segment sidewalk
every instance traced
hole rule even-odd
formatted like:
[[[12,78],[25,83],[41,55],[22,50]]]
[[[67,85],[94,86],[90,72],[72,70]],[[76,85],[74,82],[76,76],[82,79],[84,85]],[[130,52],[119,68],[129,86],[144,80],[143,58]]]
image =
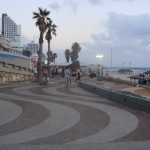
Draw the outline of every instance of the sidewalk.
[[[150,99],[150,87],[144,86],[144,85],[140,87],[136,86],[123,84],[110,81],[108,81],[104,80],[100,81],[95,78],[85,77],[83,77],[82,80],[83,81],[90,84],[100,87],[110,89],[114,91],[125,91],[134,93],[139,95],[143,97],[147,97],[145,98]]]
[[[65,86],[64,79],[58,78],[51,78],[48,85],[40,85],[34,82],[27,81],[25,82],[10,83],[0,87],[0,150],[77,150],[132,150],[139,149],[148,150],[150,146],[150,115],[148,114],[108,100],[93,93],[85,91],[84,89],[78,87],[76,82],[72,78],[72,83],[67,89]],[[110,82],[99,81],[92,79],[82,78],[81,80],[97,86],[112,88],[113,90],[117,90],[127,88],[127,85],[116,85]]]

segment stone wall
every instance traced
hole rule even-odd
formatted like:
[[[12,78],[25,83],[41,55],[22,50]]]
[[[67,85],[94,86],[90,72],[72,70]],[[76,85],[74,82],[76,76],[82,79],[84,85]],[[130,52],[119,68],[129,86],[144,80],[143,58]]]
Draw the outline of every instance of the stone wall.
[[[135,109],[139,109],[138,110],[150,113],[150,100],[148,99],[136,97],[121,93],[113,91],[112,90],[99,87],[97,87],[93,85],[88,84],[80,81],[79,83],[78,81],[78,86],[84,89],[85,90],[92,92],[101,96],[105,98],[121,104],[131,107]]]
[[[19,81],[28,80],[32,79],[34,75],[33,70],[33,68],[31,71],[31,62],[30,57],[25,56],[17,53],[8,52],[4,51],[0,51],[0,83],[6,83],[15,81]]]
[[[6,83],[15,81],[19,81],[28,80],[32,79],[34,75],[33,70],[32,70],[25,68],[24,68],[20,66],[20,67],[13,65],[8,65],[1,63],[0,64],[0,83]]]

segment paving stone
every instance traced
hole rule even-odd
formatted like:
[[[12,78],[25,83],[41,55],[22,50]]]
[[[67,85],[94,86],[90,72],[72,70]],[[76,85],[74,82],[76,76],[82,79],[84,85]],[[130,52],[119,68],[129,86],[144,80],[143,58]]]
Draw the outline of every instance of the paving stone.
[[[139,111],[105,99],[95,94],[90,93],[78,87],[76,82],[72,81],[72,84],[66,89],[62,78],[51,78],[47,86],[39,85],[35,82],[10,83],[0,87],[0,106],[1,104],[0,116],[5,117],[0,120],[0,150],[45,150],[49,149],[53,150],[97,150],[101,149],[105,150],[122,150],[139,149],[148,150],[150,145],[150,114]],[[120,85],[115,85],[110,82],[105,83],[101,81],[86,79],[82,79],[86,82],[95,85],[112,88],[116,90],[121,89],[129,88],[128,86]],[[6,109],[11,110],[6,113]],[[6,116],[10,119],[5,119]]]

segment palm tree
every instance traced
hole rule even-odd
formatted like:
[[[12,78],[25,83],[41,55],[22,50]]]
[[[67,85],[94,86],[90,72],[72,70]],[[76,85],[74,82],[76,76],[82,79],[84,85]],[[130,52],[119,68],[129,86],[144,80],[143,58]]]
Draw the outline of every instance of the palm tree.
[[[65,55],[67,63],[69,63],[71,53],[69,49],[66,49],[65,51]]]
[[[73,42],[71,49],[72,49],[71,54],[71,60],[72,62],[76,62],[78,59],[78,54],[81,50],[81,49],[80,45],[76,42],[74,44]]]
[[[49,17],[47,20],[47,30],[48,28],[45,38],[47,40],[48,44],[48,51],[47,55],[48,53],[47,57],[48,55],[47,60],[48,72],[50,72],[50,61],[53,56],[52,57],[52,53],[50,47],[50,42],[52,39],[52,34],[56,36],[56,27],[58,27],[54,24],[53,24],[51,19]]]
[[[47,57],[49,57],[49,62],[53,62],[53,58],[51,57],[53,57],[52,53],[53,55],[52,51],[48,51],[47,53]],[[48,58],[47,59],[48,61]],[[48,63],[47,62],[47,64],[48,64]]]
[[[52,57],[53,55],[53,61],[55,65],[55,59],[57,58],[57,54],[56,53],[53,53]]]
[[[45,9],[43,9],[39,7],[38,10],[38,12],[33,12],[33,19],[36,19],[35,25],[39,28],[40,33],[39,42],[39,49],[38,54],[39,58],[38,56],[37,69],[37,80],[40,82],[42,78],[42,52],[43,48],[42,50],[43,44],[43,36],[47,28],[46,22],[46,18],[47,20],[49,13],[50,15],[50,11],[48,11]]]

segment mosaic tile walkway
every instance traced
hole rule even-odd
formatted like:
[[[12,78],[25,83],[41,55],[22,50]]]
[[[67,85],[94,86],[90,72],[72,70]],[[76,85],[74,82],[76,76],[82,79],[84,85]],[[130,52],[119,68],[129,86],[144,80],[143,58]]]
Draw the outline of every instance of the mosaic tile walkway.
[[[136,150],[148,150],[150,146],[150,114],[144,113],[113,102],[91,93],[85,91],[77,86],[77,82],[73,82],[67,89],[65,87],[63,79],[57,78],[50,80],[48,85],[44,86],[38,85],[37,83],[28,81],[24,82],[4,84],[0,86],[0,150],[72,150],[101,150],[99,149],[108,150]]]

